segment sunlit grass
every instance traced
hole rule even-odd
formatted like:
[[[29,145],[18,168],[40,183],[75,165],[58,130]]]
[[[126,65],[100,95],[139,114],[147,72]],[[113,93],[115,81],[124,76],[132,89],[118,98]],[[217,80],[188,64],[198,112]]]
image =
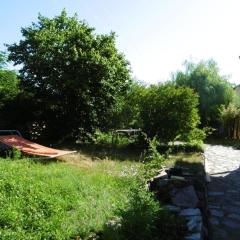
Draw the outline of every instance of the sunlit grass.
[[[128,197],[132,180],[131,174],[126,174],[122,175],[125,168],[131,167],[131,163],[114,163],[110,161],[94,162],[89,162],[85,161],[75,165],[67,163],[54,163],[46,164],[34,163],[30,160],[18,160],[14,161],[1,159],[0,164],[0,239],[68,239],[78,235],[82,237],[86,236],[92,232],[97,232],[102,230],[106,221],[112,218],[117,208],[123,208],[128,201]]]

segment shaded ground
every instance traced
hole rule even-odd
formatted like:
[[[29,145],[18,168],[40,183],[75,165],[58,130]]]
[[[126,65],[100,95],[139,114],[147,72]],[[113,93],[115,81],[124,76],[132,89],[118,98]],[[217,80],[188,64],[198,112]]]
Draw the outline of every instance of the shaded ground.
[[[212,235],[210,239],[217,240],[227,239],[236,240],[240,240],[240,167],[239,169],[240,161],[240,151],[228,146],[216,145],[207,145],[205,150],[206,166],[206,170],[211,176],[211,181],[208,186],[208,200],[210,212],[210,227],[212,231]]]

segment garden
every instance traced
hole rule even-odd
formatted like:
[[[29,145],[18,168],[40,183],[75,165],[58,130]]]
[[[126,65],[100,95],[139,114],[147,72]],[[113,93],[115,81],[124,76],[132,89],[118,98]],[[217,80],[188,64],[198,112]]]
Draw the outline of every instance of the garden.
[[[76,16],[69,17],[64,9],[58,17],[50,18],[40,15],[35,23],[21,29],[22,40],[17,43],[7,45],[7,52],[0,53],[0,129],[17,129],[27,138],[44,145],[61,149],[76,150],[77,152],[54,159],[36,158],[22,153],[15,149],[1,150],[0,169],[0,239],[35,239],[130,240],[176,240],[185,239],[188,233],[185,218],[169,211],[148,187],[148,182],[162,171],[173,167],[187,169],[194,179],[204,175],[204,161],[202,155],[205,140],[211,137],[222,139],[238,139],[240,103],[236,92],[225,76],[221,76],[216,62],[209,60],[197,63],[185,62],[185,71],[178,71],[164,83],[148,85],[133,78],[128,60],[116,47],[116,33],[97,34],[93,28]],[[7,65],[10,61],[21,68],[17,71],[10,70]]]

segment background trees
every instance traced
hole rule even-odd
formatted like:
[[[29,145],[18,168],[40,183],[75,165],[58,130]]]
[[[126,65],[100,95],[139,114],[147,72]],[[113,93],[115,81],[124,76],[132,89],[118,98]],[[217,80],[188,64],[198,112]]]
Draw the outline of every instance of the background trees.
[[[47,18],[39,15],[37,23],[34,23],[30,26],[22,29],[23,38],[18,44],[8,45],[9,57],[16,65],[21,63],[22,67],[19,71],[22,89],[31,94],[34,102],[34,116],[32,127],[46,135],[53,137],[67,136],[75,138],[86,133],[91,133],[97,128],[104,128],[108,121],[109,113],[115,105],[117,97],[125,93],[128,88],[130,81],[130,74],[129,65],[123,54],[119,53],[115,45],[115,34],[111,33],[108,35],[98,35],[94,33],[94,29],[89,27],[87,23],[79,21],[76,15],[69,18],[64,10],[60,15],[52,19]]]
[[[0,54],[0,102],[1,124],[2,128],[17,128],[25,131],[33,137],[43,137],[51,139],[71,138],[76,139],[83,138],[92,134],[97,130],[108,131],[115,128],[142,128],[151,137],[157,136],[164,141],[171,141],[178,138],[188,140],[204,136],[197,127],[200,122],[197,108],[199,108],[202,126],[219,127],[220,112],[219,110],[222,105],[226,107],[233,99],[233,88],[228,82],[226,77],[220,75],[218,67],[214,61],[202,61],[197,64],[185,62],[185,71],[180,71],[174,74],[171,83],[155,85],[148,87],[131,79],[129,64],[124,55],[117,50],[114,33],[106,34],[95,34],[94,29],[84,22],[78,20],[77,16],[68,17],[64,10],[60,15],[50,19],[39,15],[38,22],[22,29],[22,40],[18,43],[8,45],[9,59],[13,61],[15,65],[20,65],[18,81],[15,72],[4,69],[5,56]]]
[[[140,114],[140,109],[145,95],[148,90],[148,88],[143,84],[135,80],[133,80],[130,85],[128,90],[125,95],[119,96],[117,100],[117,103],[111,114],[110,121],[111,123],[109,127],[114,128],[138,128],[142,127],[142,122]]]
[[[19,85],[18,87],[19,82],[16,75],[15,71],[7,70],[6,67],[6,57],[4,53],[0,52],[0,108],[2,108],[6,103],[8,101],[14,98],[19,92]]]
[[[180,71],[174,74],[173,80],[177,86],[187,86],[193,89],[199,96],[199,112],[201,117],[201,121],[203,126],[219,127],[219,109],[221,105],[227,106],[233,99],[233,89],[231,85],[227,80],[227,77],[220,75],[217,65],[212,59],[208,61],[201,61],[196,64],[189,62],[185,62],[185,71]]]
[[[9,119],[13,119],[13,117],[10,112],[8,108],[9,104],[18,96],[20,92],[19,83],[16,72],[11,70],[8,70],[7,67],[6,55],[2,52],[0,52],[0,129],[2,129],[7,128],[8,124],[12,121]]]

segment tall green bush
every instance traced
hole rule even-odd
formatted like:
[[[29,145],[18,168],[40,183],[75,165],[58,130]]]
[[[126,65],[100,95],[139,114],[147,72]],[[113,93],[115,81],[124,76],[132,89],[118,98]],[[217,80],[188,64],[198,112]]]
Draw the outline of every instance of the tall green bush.
[[[142,119],[144,132],[146,132],[149,137],[152,138],[156,135],[161,141],[167,142],[185,138],[192,131],[197,128],[200,121],[197,108],[198,104],[198,96],[190,88],[184,87],[177,87],[168,83],[163,85],[154,85],[148,88],[147,92],[142,100],[142,103],[140,113]]]

